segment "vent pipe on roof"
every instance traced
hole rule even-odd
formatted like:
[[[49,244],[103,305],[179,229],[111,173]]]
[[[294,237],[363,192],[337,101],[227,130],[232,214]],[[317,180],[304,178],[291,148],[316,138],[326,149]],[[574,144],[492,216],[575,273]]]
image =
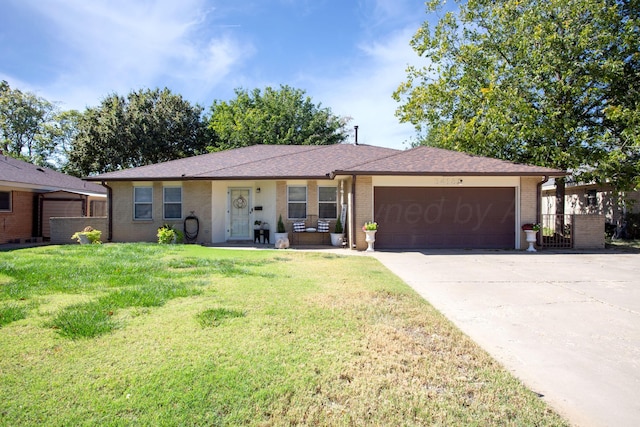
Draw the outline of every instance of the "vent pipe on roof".
[[[355,145],[358,145],[358,125],[356,125],[354,126],[355,134]]]

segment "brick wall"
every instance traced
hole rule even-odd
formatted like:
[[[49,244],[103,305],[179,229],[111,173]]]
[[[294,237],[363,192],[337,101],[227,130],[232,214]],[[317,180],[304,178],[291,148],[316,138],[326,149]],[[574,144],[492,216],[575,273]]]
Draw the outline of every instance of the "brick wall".
[[[354,233],[356,248],[358,250],[364,250],[367,248],[367,244],[365,240],[365,234],[361,229],[365,222],[374,221],[373,191],[372,178],[371,176],[356,176],[355,213],[355,218]]]
[[[574,227],[573,244],[575,249],[587,249],[604,248],[605,244],[605,225],[605,215],[574,215]]]
[[[104,243],[107,239],[107,217],[76,217],[70,218],[58,217],[54,217],[49,219],[51,232],[51,244],[72,244],[77,243],[76,241],[71,239],[71,237],[75,232],[82,231],[85,227],[90,226],[97,230],[102,231],[101,239]]]
[[[179,230],[183,230],[184,219],[174,220],[163,220],[163,182],[155,182],[150,184],[153,188],[153,205],[152,220],[133,220],[133,186],[131,182],[115,182],[109,184],[113,190],[113,232],[112,241],[117,242],[157,242],[157,229],[165,224],[173,225]],[[197,242],[206,244],[211,242],[211,228],[212,220],[211,216],[212,196],[211,181],[184,181],[182,185],[182,207],[183,219],[193,211],[199,220],[199,230]]]
[[[29,239],[33,237],[34,193],[19,191],[12,191],[11,195],[12,199],[11,212],[0,212],[0,244],[6,243],[20,239]]]
[[[541,180],[537,177],[522,177],[520,184],[520,226],[527,223],[537,223],[537,185]],[[527,240],[524,232],[520,230],[520,248],[525,250],[528,246]]]

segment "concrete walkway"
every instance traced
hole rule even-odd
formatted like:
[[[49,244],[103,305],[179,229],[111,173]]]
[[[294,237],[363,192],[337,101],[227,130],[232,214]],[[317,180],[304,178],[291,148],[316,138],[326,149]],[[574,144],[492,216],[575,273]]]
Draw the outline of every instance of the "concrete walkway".
[[[448,252],[378,252],[371,254],[401,278],[475,341],[573,424],[579,426],[640,426],[640,254],[607,252],[586,254],[550,253],[452,251]]]

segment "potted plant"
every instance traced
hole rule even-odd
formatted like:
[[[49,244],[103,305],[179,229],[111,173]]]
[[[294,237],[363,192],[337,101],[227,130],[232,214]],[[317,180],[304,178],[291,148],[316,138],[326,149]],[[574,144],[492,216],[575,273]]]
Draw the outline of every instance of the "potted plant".
[[[74,233],[70,238],[77,240],[81,244],[98,244],[102,243],[101,240],[101,231],[93,229],[91,226],[87,226],[82,231]]]
[[[260,220],[256,220],[255,222],[254,220],[254,230],[260,230],[262,227],[262,222]]]
[[[540,224],[534,223],[529,223],[522,225],[521,229],[525,232],[526,240],[529,244],[529,245],[526,251],[531,252],[536,252],[534,244],[537,240],[536,234],[540,229]]]
[[[184,235],[181,231],[177,230],[171,225],[166,224],[158,229],[157,235],[159,244],[169,244],[182,243]]]
[[[332,246],[341,246],[344,236],[343,227],[340,219],[339,216],[335,224],[334,233],[330,233],[331,241]]]
[[[280,249],[289,248],[289,243],[288,234],[286,231],[284,223],[280,214],[277,224],[276,233],[274,234],[275,246],[276,248]]]
[[[378,224],[375,222],[366,222],[362,228],[366,235],[365,241],[367,242],[368,246],[366,250],[368,252],[373,252],[374,250],[373,245],[375,241],[375,235],[378,229]]]

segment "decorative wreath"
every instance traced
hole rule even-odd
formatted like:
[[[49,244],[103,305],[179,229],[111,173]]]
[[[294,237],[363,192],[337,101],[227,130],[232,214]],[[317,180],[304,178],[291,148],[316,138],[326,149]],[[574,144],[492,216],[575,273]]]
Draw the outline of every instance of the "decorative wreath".
[[[233,206],[238,209],[244,209],[247,205],[247,201],[243,196],[239,196],[238,198],[233,201]]]

